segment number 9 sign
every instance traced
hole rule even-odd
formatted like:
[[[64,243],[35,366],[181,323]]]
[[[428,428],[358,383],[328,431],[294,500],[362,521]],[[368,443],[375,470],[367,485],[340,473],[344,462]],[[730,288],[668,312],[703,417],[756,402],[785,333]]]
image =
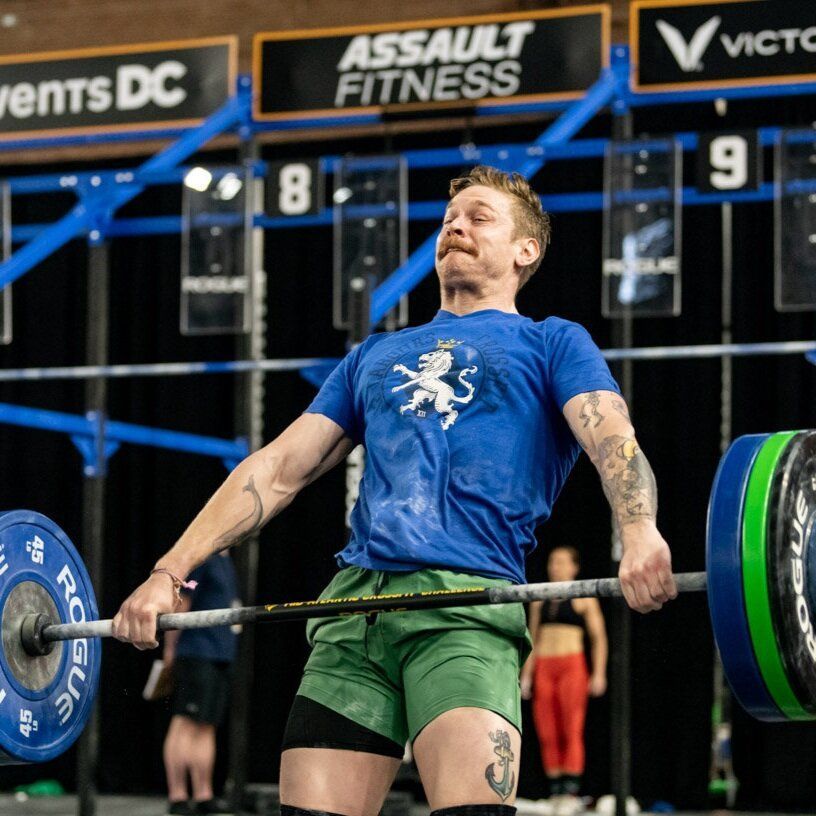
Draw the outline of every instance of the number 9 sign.
[[[698,141],[697,164],[697,186],[700,192],[721,192],[758,190],[762,179],[762,155],[758,132],[754,131],[741,131],[728,134],[701,134]]]

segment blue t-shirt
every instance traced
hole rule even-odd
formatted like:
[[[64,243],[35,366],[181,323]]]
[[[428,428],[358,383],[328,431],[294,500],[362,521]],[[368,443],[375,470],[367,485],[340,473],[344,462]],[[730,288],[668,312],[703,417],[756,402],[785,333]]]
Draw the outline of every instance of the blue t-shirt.
[[[337,555],[338,565],[390,571],[408,571],[430,567],[525,582],[524,560],[536,545],[535,528],[546,519],[581,450],[562,414],[563,405],[576,394],[596,390],[620,391],[596,345],[582,326],[553,316],[539,323],[522,316],[490,309],[459,316],[441,310],[430,324],[372,336],[348,354],[328,378],[307,411],[325,415],[341,426],[350,438],[365,445],[367,456],[359,496],[351,515],[351,535],[348,545]]]
[[[237,601],[238,595],[237,575],[232,560],[229,556],[214,555],[193,571],[187,580],[196,580],[198,584],[191,594],[192,603],[190,611],[230,608]],[[234,661],[237,650],[237,637],[229,625],[206,628],[183,630],[180,634],[175,653],[179,657],[189,657],[220,662],[230,663]]]

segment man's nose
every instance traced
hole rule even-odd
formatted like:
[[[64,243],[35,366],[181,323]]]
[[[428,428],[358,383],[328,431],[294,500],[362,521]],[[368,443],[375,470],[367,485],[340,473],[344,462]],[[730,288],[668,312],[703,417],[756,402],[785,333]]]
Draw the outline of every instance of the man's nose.
[[[449,221],[446,226],[446,232],[451,235],[463,235],[463,220],[458,217]]]

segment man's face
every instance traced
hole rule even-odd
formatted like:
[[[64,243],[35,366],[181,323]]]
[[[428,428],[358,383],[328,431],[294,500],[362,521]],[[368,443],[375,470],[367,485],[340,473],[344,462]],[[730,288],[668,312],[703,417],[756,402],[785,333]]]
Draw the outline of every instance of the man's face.
[[[518,267],[528,264],[530,239],[516,237],[515,231],[513,199],[507,194],[486,186],[474,185],[461,191],[449,202],[436,246],[436,269],[443,286],[477,286],[487,280],[513,275]]]

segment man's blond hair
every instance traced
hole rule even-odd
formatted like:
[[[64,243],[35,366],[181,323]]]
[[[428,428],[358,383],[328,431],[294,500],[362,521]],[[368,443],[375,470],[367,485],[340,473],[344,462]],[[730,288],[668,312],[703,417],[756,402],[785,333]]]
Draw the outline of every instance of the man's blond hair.
[[[450,199],[466,188],[477,185],[492,188],[512,197],[515,228],[515,237],[530,237],[537,240],[540,250],[538,258],[520,271],[519,289],[526,283],[539,267],[551,238],[551,224],[549,214],[543,210],[539,197],[531,188],[527,180],[520,173],[507,173],[494,167],[481,165],[473,168],[468,174],[451,180],[449,190]]]

